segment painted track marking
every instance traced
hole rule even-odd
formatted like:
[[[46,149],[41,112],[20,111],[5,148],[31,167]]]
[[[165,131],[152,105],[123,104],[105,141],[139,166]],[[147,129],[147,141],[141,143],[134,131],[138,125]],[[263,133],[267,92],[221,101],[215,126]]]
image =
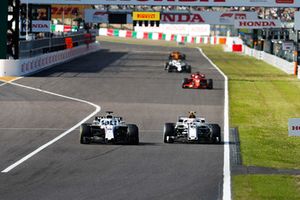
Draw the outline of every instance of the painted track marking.
[[[203,52],[201,48],[197,48],[204,57],[208,60],[211,65],[217,69],[224,78],[225,79],[224,88],[225,91],[224,96],[224,156],[223,177],[223,200],[231,200],[231,181],[230,160],[230,156],[229,129],[229,106],[228,85],[228,77],[210,60]]]
[[[100,112],[101,108],[101,107],[93,103],[89,102],[85,100],[80,99],[67,96],[55,93],[40,89],[35,88],[28,86],[23,85],[11,82],[9,84],[28,89],[32,90],[51,95],[56,96],[63,98],[68,99],[79,102],[88,104],[96,108],[94,112],[93,112],[85,118],[69,129],[62,133],[58,136],[45,144],[41,146],[32,152],[22,158],[8,167],[1,171],[1,173],[7,173],[9,172],[16,167],[35,155],[54,143],[62,138],[77,128],[83,123],[99,112]]]

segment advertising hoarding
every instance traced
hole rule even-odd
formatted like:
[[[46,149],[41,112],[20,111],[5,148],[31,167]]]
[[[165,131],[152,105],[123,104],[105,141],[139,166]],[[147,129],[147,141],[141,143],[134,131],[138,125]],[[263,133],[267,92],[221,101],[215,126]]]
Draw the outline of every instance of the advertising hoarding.
[[[288,130],[289,136],[300,136],[300,118],[290,118],[288,121]]]
[[[240,28],[255,29],[277,28],[281,28],[282,26],[282,24],[280,20],[235,20],[235,28],[240,29]]]
[[[86,9],[85,12],[85,22],[92,23],[108,23],[108,12],[105,10]]]
[[[54,18],[62,18],[64,15],[64,18],[72,18],[83,17],[84,11],[86,9],[91,8],[91,6],[79,5],[51,5],[51,17]]]
[[[178,12],[167,12],[163,13],[161,19],[161,23],[176,23],[174,24],[182,23],[186,24],[187,23],[198,23],[216,25],[234,25],[234,21],[239,19],[250,20],[254,20],[258,19],[257,13],[255,12],[242,12],[236,11],[228,12],[210,11],[212,12],[204,11],[202,12],[192,12],[188,13]]]
[[[154,21],[159,21],[160,19],[160,12],[133,12],[132,15],[132,19],[136,21],[141,21],[145,20]]]
[[[133,29],[136,31],[147,32],[155,32],[167,34],[189,35],[192,36],[209,36],[210,34],[210,25],[206,24],[160,24],[160,26],[159,27],[155,27],[147,26],[149,27],[141,26],[137,26]]]
[[[300,0],[244,0],[240,1],[232,0],[42,0],[44,1],[38,0],[21,0],[22,3],[41,4],[74,4],[97,5],[145,5],[178,6],[215,6],[219,7],[224,6],[230,6],[239,7],[243,6],[258,7],[299,7],[300,3]]]
[[[238,12],[240,11],[224,12],[215,11],[209,12],[204,11],[202,12],[192,12],[188,13],[184,12],[165,12],[160,14],[161,18],[160,19],[160,24],[199,24],[222,25],[234,25],[234,21],[238,19],[253,20],[257,20],[258,18],[256,12]],[[92,23],[108,23],[108,12],[104,10],[85,9],[85,21]],[[132,24],[132,18],[131,14],[127,14],[127,22]],[[126,11],[127,13],[131,13],[130,11]]]
[[[51,26],[51,21],[41,20],[32,20],[32,32],[50,32],[51,28],[50,30]]]

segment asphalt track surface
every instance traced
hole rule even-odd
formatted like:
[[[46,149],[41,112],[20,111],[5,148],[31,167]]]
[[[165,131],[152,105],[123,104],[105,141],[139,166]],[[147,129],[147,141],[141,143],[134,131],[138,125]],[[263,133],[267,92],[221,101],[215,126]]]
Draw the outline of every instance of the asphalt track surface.
[[[177,48],[117,44],[102,42],[102,50],[31,76],[15,81],[17,83],[89,101],[101,106],[101,115],[107,110],[113,110],[116,115],[122,116],[129,123],[136,123],[140,130],[140,146],[104,145],[99,144],[83,145],[79,144],[79,130],[77,129],[32,157],[9,172],[0,174],[0,199],[9,200],[29,199],[33,200],[88,199],[190,199],[206,199],[210,200],[222,198],[223,171],[223,145],[207,144],[163,144],[163,123],[168,122],[175,122],[178,115],[185,115],[188,111],[192,110],[212,123],[219,123],[223,128],[224,98],[224,78],[196,49],[180,48],[187,56],[187,60],[193,65],[192,71],[201,71],[214,80],[214,90],[185,90],[181,88],[181,81],[188,74],[172,73],[167,73],[163,68],[169,52]],[[94,111],[93,107],[87,104],[7,84],[0,87],[0,169],[2,170],[70,128]]]

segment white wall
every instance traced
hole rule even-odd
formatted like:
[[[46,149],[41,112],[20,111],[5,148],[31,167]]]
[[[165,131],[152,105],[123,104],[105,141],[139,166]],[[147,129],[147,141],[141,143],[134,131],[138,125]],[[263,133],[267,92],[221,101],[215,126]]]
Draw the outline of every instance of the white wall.
[[[89,48],[86,45],[75,47],[74,48],[50,53],[30,58],[15,60],[4,59],[0,60],[0,76],[22,76],[34,73],[55,65],[71,60],[76,58],[96,51],[100,49],[100,43],[89,44]]]

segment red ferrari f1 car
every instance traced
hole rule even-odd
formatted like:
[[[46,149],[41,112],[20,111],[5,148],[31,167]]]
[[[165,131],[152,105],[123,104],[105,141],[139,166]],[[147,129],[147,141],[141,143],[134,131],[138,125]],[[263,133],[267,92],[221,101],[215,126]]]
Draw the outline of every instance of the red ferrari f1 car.
[[[204,74],[199,73],[201,72],[197,72],[192,74],[191,73],[191,78],[184,78],[182,85],[182,88],[201,89],[213,89],[213,80],[211,79],[206,79]]]

